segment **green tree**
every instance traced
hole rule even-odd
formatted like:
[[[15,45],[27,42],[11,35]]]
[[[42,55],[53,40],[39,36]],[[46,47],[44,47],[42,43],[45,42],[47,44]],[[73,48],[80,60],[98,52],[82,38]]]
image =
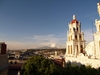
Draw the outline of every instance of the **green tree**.
[[[23,66],[22,70],[21,75],[100,75],[100,70],[98,70],[94,68],[93,68],[90,66],[80,65],[82,66],[72,65],[70,64],[72,63],[68,63],[66,67],[64,68],[63,68],[56,66],[55,65],[53,62],[47,59],[46,59],[42,56],[34,56],[30,58]]]
[[[34,56],[30,58],[23,66],[22,70],[21,75],[55,75],[57,72],[57,68],[53,62],[47,59],[46,59],[42,56]]]

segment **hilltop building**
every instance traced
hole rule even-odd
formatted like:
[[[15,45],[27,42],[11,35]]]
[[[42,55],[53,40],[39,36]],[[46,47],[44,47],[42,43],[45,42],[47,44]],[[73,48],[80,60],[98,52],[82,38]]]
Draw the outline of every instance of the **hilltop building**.
[[[67,34],[66,50],[65,59],[66,63],[70,61],[71,62],[75,64],[75,63],[77,64],[81,63],[79,64],[90,65],[95,68],[96,68],[100,67],[100,20],[97,19],[95,20],[96,32],[93,34],[94,40],[87,45],[85,43],[86,41],[84,39],[84,34],[85,33],[81,32],[81,23],[77,20],[76,19],[75,15],[73,15],[73,19],[69,24],[69,30]],[[100,15],[100,3],[97,3],[97,7],[99,15]]]

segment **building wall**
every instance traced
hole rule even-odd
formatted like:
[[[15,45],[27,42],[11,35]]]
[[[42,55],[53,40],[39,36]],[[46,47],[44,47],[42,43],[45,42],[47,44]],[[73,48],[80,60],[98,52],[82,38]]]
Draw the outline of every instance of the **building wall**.
[[[3,54],[5,55],[0,55],[0,66],[5,66],[3,65],[8,64],[7,61],[8,63],[7,54]]]
[[[5,68],[0,71],[0,75],[8,75],[8,68]]]
[[[0,75],[7,75],[8,71],[8,68],[9,64],[8,63],[7,54],[2,54],[4,55],[0,55]]]

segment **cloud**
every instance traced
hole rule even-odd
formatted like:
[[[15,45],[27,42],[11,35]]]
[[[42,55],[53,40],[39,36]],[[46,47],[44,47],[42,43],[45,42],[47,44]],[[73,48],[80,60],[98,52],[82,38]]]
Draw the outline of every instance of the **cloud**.
[[[36,48],[44,46],[55,47],[61,48],[65,48],[66,47],[66,43],[67,39],[66,41],[67,38],[65,33],[61,33],[57,35],[53,34],[45,35],[35,35],[30,37],[26,37],[22,39],[25,41],[11,41],[13,40],[9,41],[5,41],[8,47],[8,49],[25,49],[32,48]],[[87,29],[89,30],[83,30],[84,32],[84,38],[86,41],[86,43],[88,43],[92,41],[93,39],[92,29]]]
[[[59,36],[62,36],[62,34],[57,35],[53,34],[48,34],[50,35],[35,35],[32,37],[25,37],[23,40],[25,41],[6,41],[6,43],[8,47],[8,49],[25,49],[32,48],[36,48],[44,46],[55,47],[63,48],[64,47],[65,48],[66,37],[64,38]]]
[[[63,42],[67,41],[66,40],[66,39],[62,37],[58,37],[62,34],[57,35],[53,34],[48,34],[50,35],[34,35],[33,38],[30,39],[32,39],[41,46],[48,46],[55,47],[53,46],[58,47],[59,46],[60,47],[64,47],[65,46]],[[62,44],[63,44],[63,45],[62,46]]]
[[[52,43],[51,46],[52,47],[56,47],[56,43]]]
[[[24,42],[14,41],[6,41],[7,47],[7,49],[24,49],[31,48],[35,48],[33,44],[31,43]]]
[[[23,38],[23,41],[15,41],[17,40],[13,41],[12,40],[10,41],[5,40],[7,41],[5,41],[8,47],[8,49],[25,49],[32,48],[36,48],[44,46],[55,47],[61,48],[65,48],[66,46],[67,37],[65,33],[61,33],[56,35],[55,34],[41,35],[36,35],[29,37],[27,37]],[[88,43],[92,41],[93,39],[92,29],[86,29],[88,30],[83,30],[84,32],[84,38],[86,41],[86,43]]]

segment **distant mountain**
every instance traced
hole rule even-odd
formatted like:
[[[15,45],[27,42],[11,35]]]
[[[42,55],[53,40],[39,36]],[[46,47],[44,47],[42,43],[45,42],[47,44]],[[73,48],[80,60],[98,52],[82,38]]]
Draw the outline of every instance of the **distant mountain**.
[[[53,47],[47,46],[42,46],[44,47],[39,47],[36,49],[57,49],[57,47]]]

